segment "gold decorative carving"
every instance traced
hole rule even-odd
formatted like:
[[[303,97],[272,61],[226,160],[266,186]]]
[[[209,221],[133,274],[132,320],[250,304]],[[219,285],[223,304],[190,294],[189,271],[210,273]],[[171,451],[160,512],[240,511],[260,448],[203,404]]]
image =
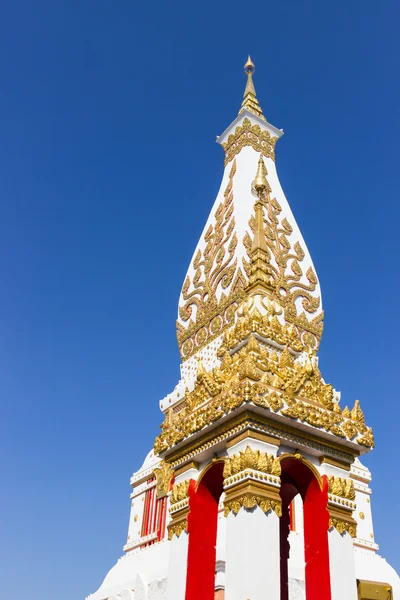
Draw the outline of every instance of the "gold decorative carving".
[[[330,517],[329,524],[330,529],[333,527],[342,535],[346,530],[352,538],[355,538],[357,529],[356,525],[352,522],[348,521],[338,518],[334,517]]]
[[[335,505],[328,504],[328,511],[330,516],[329,527],[330,528],[334,527],[340,534],[342,534],[347,531],[353,539],[355,538],[357,533],[357,523],[352,516],[352,507],[339,507]]]
[[[250,482],[243,482],[238,485],[228,489],[226,493],[224,504],[224,515],[228,516],[230,512],[237,514],[241,508],[251,510],[258,505],[265,514],[272,510],[280,517],[282,514],[282,504],[278,488],[252,481]]]
[[[260,270],[262,261],[268,262],[264,269],[268,276],[267,287],[273,300],[277,301],[284,312],[285,321],[296,325],[302,333],[303,345],[308,345],[313,349],[317,348],[322,334],[323,326],[323,312],[319,311],[320,305],[320,297],[315,293],[317,288],[318,280],[311,265],[304,274],[301,264],[305,256],[304,251],[299,242],[291,243],[293,228],[286,218],[281,218],[282,209],[276,198],[271,198],[271,189],[266,178],[267,172],[261,157],[265,183],[263,187],[258,193],[258,200],[255,206],[255,215],[250,218],[249,225],[254,234],[253,243],[248,233],[244,237],[243,242],[247,250],[250,262],[243,259],[243,265],[251,283],[255,259]],[[254,245],[256,238],[260,238],[260,219],[263,226],[262,244],[263,248],[259,245],[258,255],[254,257]],[[301,299],[302,312],[298,314],[298,303]],[[263,216],[265,208],[265,222]]]
[[[172,505],[187,499],[189,496],[189,492],[190,478],[173,486],[170,500]]]
[[[179,316],[182,322],[177,321],[177,337],[182,359],[185,360],[218,336],[233,322],[235,311],[239,301],[243,298],[243,290],[247,283],[235,256],[235,250],[238,242],[235,230],[235,218],[233,212],[233,180],[236,170],[236,160],[232,166],[227,187],[224,193],[224,199],[216,210],[214,225],[210,225],[204,236],[206,245],[203,251],[199,249],[193,263],[195,271],[193,281],[187,276],[182,289],[182,296],[184,304],[179,307]],[[230,287],[230,291],[228,295],[223,292]],[[194,309],[196,314],[193,320],[192,316]]]
[[[365,514],[363,512],[359,512],[359,516],[361,520],[364,520],[365,518]]]
[[[327,475],[328,483],[328,492],[333,495],[337,496],[351,500],[355,500],[356,495],[353,480],[347,478],[343,478],[331,475]]]
[[[273,436],[279,437],[283,440],[289,441],[298,446],[302,446],[313,449],[341,460],[351,462],[358,453],[349,454],[343,451],[343,449],[332,440],[331,444],[325,443],[312,432],[303,432],[303,435],[299,435],[299,430],[286,424],[277,424],[278,427],[272,426],[268,414],[264,415],[257,414],[247,410],[242,413],[235,415],[224,424],[220,424],[211,430],[207,430],[201,437],[179,449],[172,453],[169,460],[174,467],[179,466],[204,451],[225,440],[229,441],[238,434],[254,430],[262,435]]]
[[[356,422],[351,419],[344,419],[339,406],[333,398],[332,386],[324,383],[316,362],[310,354],[305,362],[297,361],[287,348],[281,353],[271,352],[251,334],[245,345],[231,355],[229,351],[229,334],[221,348],[221,365],[208,373],[200,363],[193,392],[186,391],[182,410],[173,415],[167,415],[162,432],[155,440],[155,452],[159,454],[235,410],[247,402],[276,413],[308,424],[331,433],[336,437],[350,439],[373,448],[373,438],[371,430],[360,436]]]
[[[279,477],[281,473],[281,468],[280,461],[272,455],[262,452],[259,450],[254,450],[248,445],[245,450],[235,454],[231,457],[225,460],[224,470],[223,474],[225,479],[247,469],[251,469]]]
[[[234,133],[229,136],[227,141],[222,144],[225,154],[225,166],[246,146],[251,146],[257,152],[261,153],[267,158],[275,159],[275,154],[274,149],[278,137],[273,137],[267,129],[263,129],[257,124],[252,124],[250,120],[246,116],[241,125],[237,126]]]
[[[166,462],[162,461],[159,467],[155,468],[153,471],[156,478],[156,492],[158,498],[168,495],[171,479],[172,479],[173,471],[170,465]]]
[[[173,536],[180,537],[181,534],[188,531],[188,523],[187,519],[189,508],[185,510],[180,512],[178,517],[174,517],[168,526],[168,539],[171,540]]]

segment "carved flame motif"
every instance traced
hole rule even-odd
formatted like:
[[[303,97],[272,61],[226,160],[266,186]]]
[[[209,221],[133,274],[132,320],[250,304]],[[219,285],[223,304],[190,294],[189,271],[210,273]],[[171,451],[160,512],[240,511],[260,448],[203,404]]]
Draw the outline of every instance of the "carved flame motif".
[[[225,290],[231,286],[237,267],[237,259],[235,253],[238,241],[235,231],[235,225],[232,184],[236,169],[236,161],[234,161],[229,175],[229,182],[224,193],[224,199],[219,205],[215,214],[215,225],[211,224],[206,232],[204,237],[206,245],[203,251],[199,249],[194,260],[195,273],[192,282],[187,275],[182,289],[183,305],[179,307],[179,316],[185,322],[189,321],[186,329],[181,323],[177,322],[177,332],[178,342],[183,358],[187,358],[197,349],[221,333],[225,327],[232,322],[237,302],[241,297],[246,282],[240,269],[228,296],[223,291],[219,295],[220,290]]]
[[[293,229],[286,218],[281,219],[280,215],[282,209],[276,198],[271,198],[271,188],[268,186],[264,204],[266,242],[270,252],[270,270],[272,277],[274,290],[273,294],[274,298],[284,309],[285,322],[294,323],[307,332],[303,338],[304,342],[312,348],[316,348],[322,335],[323,323],[323,311],[318,312],[320,305],[320,297],[314,294],[318,281],[312,267],[308,268],[304,276],[301,264],[305,256],[303,249],[298,241],[292,245],[290,239]],[[243,242],[250,259],[251,247],[252,243],[250,235],[246,233]],[[250,275],[250,262],[242,258],[244,268],[247,274]],[[299,315],[296,306],[298,299],[300,299],[303,310]],[[255,221],[253,215],[249,222],[250,228],[254,233]],[[306,312],[310,315],[310,319],[306,316]]]

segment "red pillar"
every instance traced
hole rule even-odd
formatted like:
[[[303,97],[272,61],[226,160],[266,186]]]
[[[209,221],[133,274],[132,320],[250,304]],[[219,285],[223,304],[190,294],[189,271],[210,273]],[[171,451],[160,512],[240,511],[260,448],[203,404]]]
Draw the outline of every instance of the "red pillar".
[[[186,591],[185,600],[214,600],[215,582],[216,549],[218,514],[218,504],[223,488],[223,463],[215,463],[206,472],[200,481],[196,489],[190,492],[189,503],[190,511],[188,517],[188,531],[189,537]]]
[[[305,576],[306,582],[306,600],[331,600],[330,571],[328,538],[329,520],[329,514],[327,510],[328,496],[328,483],[324,475],[322,491],[315,477],[310,482],[304,500],[304,534],[305,554],[306,572]]]

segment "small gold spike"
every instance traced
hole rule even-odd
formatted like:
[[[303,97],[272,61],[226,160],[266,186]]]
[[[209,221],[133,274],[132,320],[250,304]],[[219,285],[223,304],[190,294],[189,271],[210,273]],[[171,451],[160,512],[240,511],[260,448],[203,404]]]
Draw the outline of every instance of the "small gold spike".
[[[264,223],[264,213],[263,204],[269,196],[271,189],[266,178],[267,172],[262,156],[260,156],[255,179],[252,184],[252,188],[253,194],[258,196],[254,206],[255,210],[255,222],[254,235],[250,252],[251,261],[249,282],[251,287],[260,285],[265,288],[271,289],[271,277],[270,254],[266,241]]]
[[[271,192],[270,187],[266,178],[267,172],[264,161],[262,155],[260,155],[256,176],[253,182],[252,186],[256,193],[255,195],[257,196],[262,193],[266,191]]]
[[[247,81],[245,90],[244,94],[244,98],[240,109],[239,114],[243,112],[246,109],[265,121],[266,120],[263,115],[262,110],[258,102],[254,85],[252,77],[255,71],[255,66],[251,59],[249,54],[248,59],[244,67],[244,70],[247,76]]]

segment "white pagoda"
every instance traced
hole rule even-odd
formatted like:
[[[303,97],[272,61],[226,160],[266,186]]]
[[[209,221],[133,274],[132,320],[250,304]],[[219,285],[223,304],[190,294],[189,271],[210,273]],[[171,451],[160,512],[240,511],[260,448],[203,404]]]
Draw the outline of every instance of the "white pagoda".
[[[310,255],[279,182],[275,164],[275,144],[284,133],[266,121],[257,99],[253,81],[254,65],[249,58],[245,66],[247,84],[238,116],[217,140],[225,152],[225,169],[219,192],[194,253],[179,298],[177,336],[182,361],[180,382],[159,404],[164,416],[161,432],[139,471],[132,476],[131,508],[128,535],[123,555],[109,572],[98,590],[87,598],[97,600],[400,600],[400,580],[393,568],[379,555],[374,536],[371,506],[371,474],[359,459],[374,446],[374,437],[357,400],[352,408],[339,406],[340,394],[324,380],[318,366],[318,350],[323,329],[323,316],[320,285]]]

